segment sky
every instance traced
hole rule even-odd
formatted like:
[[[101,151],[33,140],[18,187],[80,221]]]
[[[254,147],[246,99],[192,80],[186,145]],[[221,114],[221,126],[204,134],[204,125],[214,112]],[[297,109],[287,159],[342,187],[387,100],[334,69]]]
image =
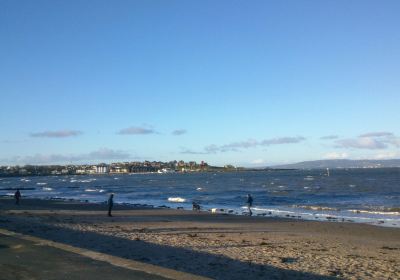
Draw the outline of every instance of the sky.
[[[125,161],[203,160],[213,165],[266,166],[318,159],[379,159],[400,158],[400,31],[400,1],[339,0],[335,1],[290,0],[278,1],[237,1],[233,0],[201,1],[146,0],[140,1],[64,0],[0,0],[0,165],[91,163]]]

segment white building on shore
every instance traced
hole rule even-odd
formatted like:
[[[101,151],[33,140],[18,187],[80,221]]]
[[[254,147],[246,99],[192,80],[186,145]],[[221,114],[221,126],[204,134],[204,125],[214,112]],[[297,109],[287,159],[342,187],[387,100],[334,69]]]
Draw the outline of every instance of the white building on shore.
[[[99,174],[103,174],[108,173],[109,169],[107,165],[102,165],[104,164],[95,166],[96,173]]]

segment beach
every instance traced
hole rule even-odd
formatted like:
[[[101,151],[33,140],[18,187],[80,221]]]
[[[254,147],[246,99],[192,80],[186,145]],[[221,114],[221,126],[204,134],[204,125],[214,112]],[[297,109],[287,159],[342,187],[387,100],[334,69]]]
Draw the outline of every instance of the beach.
[[[8,231],[52,241],[120,258],[213,279],[400,279],[400,229],[352,223],[308,221],[270,217],[253,217],[210,213],[135,205],[115,205],[112,217],[107,217],[107,205],[101,204],[56,200],[23,199],[18,207],[11,198],[0,198],[0,228]]]

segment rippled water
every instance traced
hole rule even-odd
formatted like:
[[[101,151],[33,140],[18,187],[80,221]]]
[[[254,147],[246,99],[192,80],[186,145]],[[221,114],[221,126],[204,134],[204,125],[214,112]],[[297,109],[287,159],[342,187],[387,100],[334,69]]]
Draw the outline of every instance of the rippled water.
[[[350,221],[400,227],[400,169],[366,169],[330,170],[330,176],[323,170],[308,170],[229,173],[143,174],[121,175],[61,176],[0,178],[0,195],[12,195],[15,188],[21,188],[22,195],[41,198],[61,198],[85,200],[96,202],[104,202],[110,192],[115,193],[115,201],[121,203],[136,203],[160,206],[191,208],[192,201],[198,202],[204,209],[219,208],[240,214],[244,211],[246,193],[251,193],[254,198],[254,214],[259,215],[286,216],[305,219],[339,221]]]

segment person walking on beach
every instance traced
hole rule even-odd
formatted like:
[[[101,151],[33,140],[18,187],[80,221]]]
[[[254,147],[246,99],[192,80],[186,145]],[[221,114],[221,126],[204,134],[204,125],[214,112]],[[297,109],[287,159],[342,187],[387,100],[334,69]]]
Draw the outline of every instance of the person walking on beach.
[[[253,199],[251,195],[249,193],[247,196],[247,201],[246,201],[250,217],[251,215],[252,217],[252,213],[251,208],[253,203]]]
[[[19,205],[20,200],[21,196],[21,194],[19,190],[20,189],[17,189],[14,195],[15,200],[15,204],[18,205]]]
[[[110,194],[108,201],[108,216],[111,217],[112,217],[111,211],[112,211],[113,204],[113,200],[114,194]]]

